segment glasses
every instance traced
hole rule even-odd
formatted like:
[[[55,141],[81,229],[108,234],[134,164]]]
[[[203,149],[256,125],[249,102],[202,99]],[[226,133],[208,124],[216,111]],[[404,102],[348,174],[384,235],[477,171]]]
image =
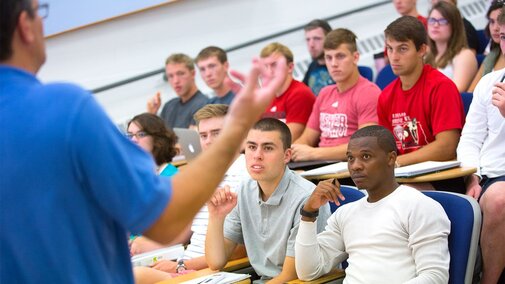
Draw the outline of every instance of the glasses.
[[[427,19],[428,25],[434,25],[438,23],[441,26],[445,26],[449,24],[449,21],[447,19],[443,18],[438,19],[431,17],[430,17]]]
[[[137,137],[135,138],[139,139],[149,136],[149,134],[144,131],[140,131],[136,133],[127,133],[126,135],[129,139],[133,139],[133,137]]]
[[[37,13],[42,19],[46,19],[48,17],[49,9],[49,4],[47,3],[42,3],[44,4],[40,4],[36,7]]]

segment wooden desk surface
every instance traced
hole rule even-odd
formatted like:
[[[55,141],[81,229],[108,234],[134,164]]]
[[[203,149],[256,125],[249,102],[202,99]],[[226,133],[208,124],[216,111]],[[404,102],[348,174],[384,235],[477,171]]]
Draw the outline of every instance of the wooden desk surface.
[[[476,168],[468,167],[457,167],[449,169],[435,172],[414,177],[408,178],[395,178],[400,183],[419,183],[436,181],[449,179],[467,176],[473,174],[478,170]],[[305,176],[306,179],[313,180],[322,180],[334,178],[340,179],[341,178],[346,178],[350,177],[350,172],[342,172],[344,173],[330,174],[309,176]]]
[[[328,282],[343,278],[345,277],[345,273],[344,270],[340,269],[336,269],[325,275],[317,279],[310,281],[303,281],[298,279],[287,282],[288,283],[307,283],[311,284],[328,283]]]
[[[458,167],[436,172],[431,173],[409,178],[395,178],[400,183],[419,183],[436,181],[449,179],[467,176],[475,173],[478,169],[471,167]]]

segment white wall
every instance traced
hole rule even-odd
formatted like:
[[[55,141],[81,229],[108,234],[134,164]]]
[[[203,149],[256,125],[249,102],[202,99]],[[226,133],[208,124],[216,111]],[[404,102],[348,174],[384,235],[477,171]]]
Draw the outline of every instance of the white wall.
[[[327,17],[382,1],[372,0],[349,1],[337,0],[181,0],[156,9],[128,16],[47,39],[48,60],[39,74],[43,81],[69,81],[77,83],[89,89],[93,89],[163,67],[165,58],[171,53],[182,52],[194,57],[199,50],[208,45],[215,45],[226,48],[279,31],[304,24],[313,19]],[[97,98],[115,122],[120,123],[145,110],[145,101],[157,91],[162,91],[164,102],[173,95],[167,83],[158,75],[102,93],[97,94]],[[360,38],[365,38],[382,32],[386,25],[398,16],[391,3],[375,9],[330,22],[333,27],[344,27],[352,29]],[[246,72],[250,60],[268,42],[264,42],[228,54],[231,67]],[[290,47],[295,55],[295,61],[308,58],[304,43],[303,32],[299,31],[276,39]],[[417,5],[420,12],[426,15],[429,5],[429,0],[419,0]],[[372,65],[371,55],[362,56],[363,65]],[[203,91],[208,91],[202,80],[196,82]],[[470,1],[460,0],[460,5]]]

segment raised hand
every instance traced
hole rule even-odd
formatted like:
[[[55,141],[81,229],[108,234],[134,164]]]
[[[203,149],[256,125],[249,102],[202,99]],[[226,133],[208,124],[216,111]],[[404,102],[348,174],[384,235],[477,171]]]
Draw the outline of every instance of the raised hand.
[[[329,201],[331,201],[340,206],[339,198],[341,200],[345,200],[345,198],[340,191],[340,185],[337,179],[330,179],[323,181],[319,182],[317,186],[311,195],[308,199],[304,206],[304,210],[310,212],[317,211],[320,207],[324,205]]]
[[[249,129],[258,119],[275,97],[284,82],[284,75],[287,68],[286,59],[281,56],[277,59],[277,63],[273,73],[272,80],[269,80],[268,84],[264,84],[261,88],[258,85],[258,78],[261,71],[265,66],[261,63],[259,59],[253,59],[253,65],[248,77],[236,71],[230,71],[231,75],[235,77],[240,81],[245,83],[243,87],[237,95],[230,107],[226,123],[240,126]]]
[[[158,111],[161,105],[161,96],[159,92],[157,92],[147,103],[147,112],[151,113],[152,114],[157,114]]]
[[[232,210],[236,206],[237,202],[237,194],[231,191],[229,186],[225,186],[224,188],[218,188],[207,204],[209,212],[209,216],[211,217],[224,219]]]

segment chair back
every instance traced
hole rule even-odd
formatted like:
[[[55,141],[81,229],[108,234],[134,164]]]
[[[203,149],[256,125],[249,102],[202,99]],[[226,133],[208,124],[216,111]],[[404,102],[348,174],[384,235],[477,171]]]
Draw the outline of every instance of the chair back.
[[[378,87],[382,90],[394,80],[398,77],[393,73],[391,66],[389,64],[385,66],[384,67],[378,74],[375,82]]]
[[[460,94],[463,102],[464,110],[465,118],[469,110],[470,105],[473,99],[473,93],[469,92],[464,92]]]
[[[346,200],[340,200],[340,205],[336,205],[335,203],[331,202],[329,202],[330,206],[330,209],[332,213],[341,206],[348,203],[356,201],[364,197],[366,195],[361,191],[356,188],[357,187],[345,185],[341,185],[340,190],[343,195],[344,195],[345,199]]]
[[[373,82],[373,72],[372,68],[371,68],[367,66],[358,66],[358,70],[360,74],[360,75],[372,82]]]
[[[463,283],[468,284],[472,283],[473,273],[477,254],[481,223],[481,212],[480,207],[476,200],[466,195],[456,193],[440,191],[425,191],[424,194],[440,203],[444,209],[451,223],[451,231],[448,240],[450,256],[449,284]]]

